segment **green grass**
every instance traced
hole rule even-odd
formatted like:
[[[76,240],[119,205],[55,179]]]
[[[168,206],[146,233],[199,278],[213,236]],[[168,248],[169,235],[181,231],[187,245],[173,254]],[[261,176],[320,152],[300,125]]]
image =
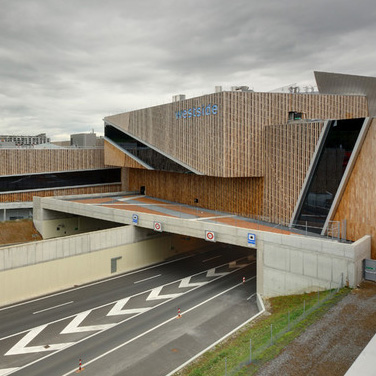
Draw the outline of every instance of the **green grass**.
[[[185,376],[214,376],[225,375],[225,362],[227,362],[227,375],[254,375],[260,367],[275,357],[292,341],[298,336],[310,325],[321,318],[329,309],[352,290],[344,288],[334,295],[329,292],[319,292],[320,304],[318,304],[318,294],[314,293],[272,298],[269,302],[271,315],[264,315],[247,325],[235,335],[218,345],[182,370],[177,374]],[[249,360],[249,344],[252,339],[252,364],[244,366],[236,374],[235,369],[243,362]],[[290,331],[287,331],[289,311],[290,313]],[[273,344],[271,347],[271,324],[273,328]],[[304,300],[306,313],[304,316]]]

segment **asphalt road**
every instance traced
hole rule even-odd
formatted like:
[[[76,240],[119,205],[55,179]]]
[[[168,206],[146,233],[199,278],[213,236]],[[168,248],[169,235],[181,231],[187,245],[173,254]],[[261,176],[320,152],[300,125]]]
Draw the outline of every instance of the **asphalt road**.
[[[75,374],[82,358],[82,373],[93,375],[166,375],[246,321],[257,313],[255,299],[248,299],[256,290],[256,265],[253,250],[236,247],[219,247],[213,250],[201,250],[195,254],[175,260],[60,293],[0,309],[0,375],[12,374],[19,375],[61,375]],[[247,282],[242,282],[244,276]]]

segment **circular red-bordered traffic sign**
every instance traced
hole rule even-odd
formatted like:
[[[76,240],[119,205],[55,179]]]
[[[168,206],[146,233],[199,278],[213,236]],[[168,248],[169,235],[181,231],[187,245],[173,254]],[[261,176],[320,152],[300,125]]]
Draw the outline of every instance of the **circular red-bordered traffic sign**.
[[[154,230],[157,231],[161,232],[162,231],[162,227],[160,222],[154,222]]]
[[[210,231],[206,231],[206,240],[211,241],[215,241],[215,236],[214,232]]]

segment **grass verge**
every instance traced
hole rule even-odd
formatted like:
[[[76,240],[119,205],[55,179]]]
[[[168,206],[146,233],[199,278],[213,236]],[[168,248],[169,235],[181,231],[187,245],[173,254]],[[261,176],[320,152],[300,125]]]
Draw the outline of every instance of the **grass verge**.
[[[271,298],[267,303],[269,314],[265,314],[247,325],[235,334],[203,355],[175,375],[181,376],[212,376],[225,375],[225,366],[229,375],[255,375],[262,366],[275,357],[291,342],[297,337],[310,325],[318,320],[333,306],[352,290],[344,288],[334,295],[328,291],[324,292]],[[252,364],[240,367],[240,365],[249,361],[250,351],[250,339],[252,343]]]

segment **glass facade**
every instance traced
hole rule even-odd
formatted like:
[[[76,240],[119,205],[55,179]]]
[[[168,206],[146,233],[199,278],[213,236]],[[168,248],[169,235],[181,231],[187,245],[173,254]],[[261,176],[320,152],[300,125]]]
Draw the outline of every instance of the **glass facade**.
[[[125,133],[110,125],[106,124],[105,129],[105,136],[114,143],[121,148],[134,156],[139,160],[140,160],[148,166],[159,171],[163,171],[185,173],[191,173],[191,171],[153,149]]]
[[[14,192],[28,190],[36,190],[53,188],[70,187],[103,184],[121,183],[121,171],[118,167],[113,169],[90,170],[84,171],[63,172],[26,175],[17,175],[0,177],[0,192]]]
[[[341,120],[334,120],[329,122],[326,136],[322,141],[322,148],[317,160],[316,166],[311,173],[311,178],[307,185],[306,190],[302,198],[301,205],[294,220],[294,224],[304,229],[306,228],[310,231],[320,233],[327,217],[343,175],[345,171],[361,129],[364,122],[364,118]]]

